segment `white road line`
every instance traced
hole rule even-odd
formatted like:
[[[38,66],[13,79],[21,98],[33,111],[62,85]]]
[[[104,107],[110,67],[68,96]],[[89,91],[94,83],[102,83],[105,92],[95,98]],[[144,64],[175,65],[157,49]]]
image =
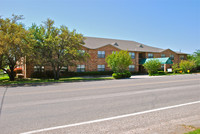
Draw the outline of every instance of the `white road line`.
[[[36,130],[31,131],[22,133],[19,134],[30,134],[42,132],[53,130],[65,128],[77,126],[89,124],[101,122],[105,121],[118,119],[127,117],[139,115],[153,112],[164,110],[180,107],[194,104],[200,103],[200,101],[194,101],[196,102],[192,102],[181,104],[165,107],[155,109],[139,112],[128,114],[122,115],[106,118],[94,120],[83,122],[72,124],[65,125],[53,127],[47,128]]]

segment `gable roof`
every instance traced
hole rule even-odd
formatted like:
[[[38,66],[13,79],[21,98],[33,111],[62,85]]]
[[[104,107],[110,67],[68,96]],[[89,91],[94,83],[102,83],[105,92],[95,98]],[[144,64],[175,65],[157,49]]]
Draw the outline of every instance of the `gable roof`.
[[[166,58],[152,58],[142,59],[139,64],[144,64],[146,62],[153,60],[160,60],[158,61],[162,63],[160,64],[173,64],[172,60],[168,57],[164,57]]]
[[[145,52],[159,52],[164,51],[164,49],[148,46],[141,43],[140,43],[133,41],[122,40],[114,39],[101,38],[91,37],[86,37],[84,48],[85,47],[92,49],[96,49],[107,45],[111,45],[122,50],[134,51]]]

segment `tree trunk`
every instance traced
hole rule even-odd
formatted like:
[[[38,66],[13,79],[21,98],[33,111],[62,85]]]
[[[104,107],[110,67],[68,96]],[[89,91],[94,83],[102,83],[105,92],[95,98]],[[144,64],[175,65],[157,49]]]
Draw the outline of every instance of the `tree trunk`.
[[[56,80],[59,80],[59,74],[60,72],[57,68],[56,75]]]
[[[14,81],[15,80],[15,76],[14,67],[10,66],[9,69],[10,67],[10,71],[8,73],[10,81]]]
[[[54,76],[54,80],[59,80],[59,76],[60,70],[58,68],[57,71],[54,67],[53,70]]]

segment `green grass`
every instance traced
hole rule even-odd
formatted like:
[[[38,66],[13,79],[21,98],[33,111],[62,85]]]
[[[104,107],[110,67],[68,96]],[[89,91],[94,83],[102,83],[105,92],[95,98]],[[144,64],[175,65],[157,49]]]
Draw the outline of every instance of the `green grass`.
[[[8,75],[6,74],[0,74],[0,81],[3,80],[9,79]]]
[[[89,78],[79,77],[63,78],[58,79],[60,80],[48,79],[38,79],[34,78],[20,79],[15,79],[15,81],[9,81],[9,77],[5,75],[3,76],[5,77],[1,76],[0,77],[0,83],[1,87],[3,85],[7,85],[22,84],[28,84],[41,83],[41,84],[45,83],[43,84],[48,83],[52,83],[67,82],[71,82],[86,81],[101,80],[110,80],[114,78],[110,77],[95,77]]]
[[[193,74],[191,73],[170,73],[160,74],[156,73],[158,74],[154,74],[151,76],[155,76],[168,75],[180,75],[189,74]]]
[[[200,134],[200,129],[196,129],[196,130],[186,133],[184,134]]]

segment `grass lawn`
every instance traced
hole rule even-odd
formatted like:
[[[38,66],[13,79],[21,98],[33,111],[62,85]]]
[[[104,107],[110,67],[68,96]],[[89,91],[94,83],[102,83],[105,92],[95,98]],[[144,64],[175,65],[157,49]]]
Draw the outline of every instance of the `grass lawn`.
[[[58,79],[60,80],[48,79],[39,79],[35,78],[19,79],[15,79],[15,81],[9,81],[9,79],[8,75],[0,75],[0,84],[1,86],[4,85],[22,84],[26,84],[39,83],[56,82],[72,82],[85,81],[100,80],[110,80],[114,78],[110,77],[94,77],[90,78],[78,77],[62,78]]]
[[[200,134],[200,129],[197,129],[191,132],[185,133],[186,134]]]

